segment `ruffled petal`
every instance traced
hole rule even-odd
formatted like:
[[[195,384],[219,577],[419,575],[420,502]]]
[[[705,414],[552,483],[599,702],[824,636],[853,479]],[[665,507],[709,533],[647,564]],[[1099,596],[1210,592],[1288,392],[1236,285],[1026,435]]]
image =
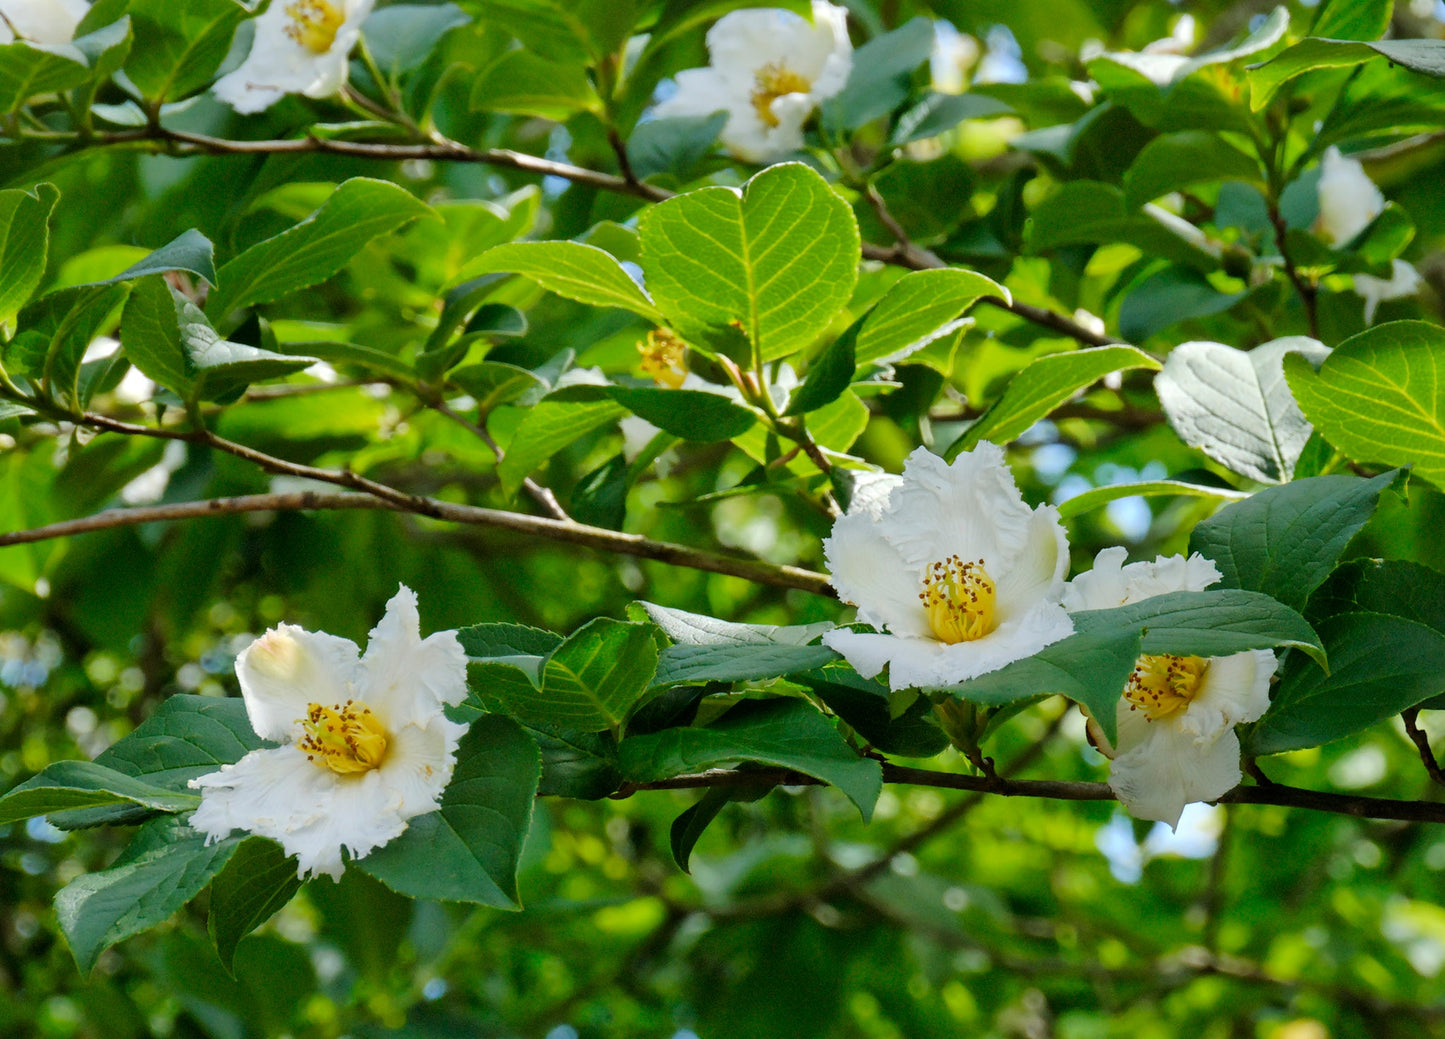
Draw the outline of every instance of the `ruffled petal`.
[[[1257,719],[1265,713],[1270,703],[1269,691],[1271,678],[1279,662],[1271,650],[1252,650],[1224,657],[1210,658],[1197,695],[1177,722],[1183,731],[1200,740],[1211,740],[1221,729]]]
[[[358,647],[352,641],[325,633],[313,633],[291,624],[280,624],[250,644],[236,659],[235,669],[253,730],[261,738],[281,742],[299,737],[308,704],[337,705],[352,697],[356,681],[361,677]]]
[[[1204,590],[1219,580],[1221,575],[1213,561],[1195,552],[1188,557],[1178,555],[1124,565],[1128,553],[1123,547],[1111,547],[1098,552],[1093,569],[1074,578],[1065,589],[1063,600],[1069,610],[1109,609],[1170,592]]]
[[[1010,559],[1000,561],[995,579],[997,615],[1002,623],[1026,612],[1041,600],[1058,602],[1065,588],[1064,578],[1069,564],[1067,537],[1058,516],[1058,510],[1052,506],[1040,506],[1033,513],[1029,521],[1027,538],[1019,554]]]
[[[339,778],[329,770],[319,767],[294,745],[252,751],[235,763],[189,781],[190,788],[201,790],[202,802],[191,817],[191,826],[216,841],[237,829],[280,840],[285,833],[315,821],[326,812]]]
[[[445,705],[459,703],[466,698],[466,655],[454,631],[442,631],[422,640],[415,593],[403,585],[387,604],[385,615],[370,634],[366,653],[361,662],[365,677],[358,685],[358,697],[378,715],[389,730],[396,731],[409,724],[426,725]]]
[[[358,777],[339,777],[327,802],[325,813],[276,837],[286,853],[298,857],[298,876],[303,879],[325,873],[338,880],[344,870],[342,848],[354,859],[361,858],[403,833],[408,821],[400,814],[401,794],[384,784],[379,770],[371,770]]]
[[[1207,745],[1202,745],[1173,725],[1151,723],[1143,740],[1132,745],[1124,745],[1121,731],[1121,751],[1112,761],[1109,785],[1133,817],[1161,821],[1175,827],[1185,805],[1197,801],[1215,801],[1237,785],[1242,777],[1239,765],[1240,747],[1233,729],[1222,733],[1218,739]]]
[[[407,819],[434,810],[438,805],[453,771],[457,744],[468,729],[437,714],[426,726],[409,725],[393,733],[389,742],[386,757],[378,771],[384,784],[396,797],[400,818]]]
[[[1092,569],[1076,576],[1067,584],[1062,599],[1065,608],[1071,611],[1107,609],[1125,605],[1128,601],[1127,581],[1122,572],[1128,553],[1126,548],[1116,546],[1103,549],[1096,556]]]
[[[884,526],[866,507],[860,511],[851,510],[835,522],[831,535],[823,543],[825,558],[831,574],[831,582],[842,600],[857,606],[859,619],[877,628],[886,628],[894,634],[918,638],[929,638],[933,636],[919,598],[922,587],[921,571],[904,560],[884,535]]]

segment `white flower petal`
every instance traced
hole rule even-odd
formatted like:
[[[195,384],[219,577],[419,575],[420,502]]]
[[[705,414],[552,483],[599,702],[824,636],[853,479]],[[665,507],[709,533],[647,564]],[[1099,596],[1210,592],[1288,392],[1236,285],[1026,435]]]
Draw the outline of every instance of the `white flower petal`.
[[[453,631],[438,632],[423,640],[420,636],[420,622],[415,593],[403,586],[387,605],[383,619],[370,633],[367,651],[361,662],[366,676],[358,686],[358,696],[393,730],[412,724],[423,724],[445,705],[459,703],[466,698],[466,655]]]
[[[1169,592],[1203,590],[1218,581],[1221,575],[1213,561],[1195,552],[1187,558],[1178,555],[1124,565],[1128,552],[1120,546],[1100,550],[1092,570],[1074,578],[1065,589],[1063,600],[1069,610],[1110,609]]]
[[[371,770],[358,777],[340,777],[327,800],[327,811],[303,825],[292,828],[276,836],[286,853],[297,857],[298,875],[303,878],[325,873],[338,880],[344,869],[342,855],[343,847],[354,860],[360,858],[405,832],[408,817],[401,814],[400,793],[385,785],[380,770]]]
[[[299,737],[309,703],[336,707],[352,697],[354,685],[360,678],[359,649],[352,641],[324,633],[312,633],[294,625],[281,624],[265,633],[239,654],[235,667],[253,731],[261,738],[281,742]]]
[[[438,714],[424,726],[408,725],[394,732],[389,742],[386,758],[378,771],[386,787],[398,796],[398,813],[405,819],[434,810],[438,805],[454,768],[456,747],[467,728]]]
[[[886,628],[894,634],[919,638],[934,638],[918,595],[922,590],[921,570],[906,562],[884,536],[882,524],[866,511],[856,512],[851,510],[835,522],[831,536],[824,543],[824,553],[831,575],[831,582],[842,600],[857,606],[859,619],[875,627]]]
[[[238,829],[279,840],[287,832],[310,823],[325,814],[339,777],[328,769],[320,768],[296,747],[288,746],[251,751],[236,763],[189,781],[190,788],[202,790],[202,802],[191,818],[191,826],[216,841]]]
[[[1064,578],[1069,564],[1067,537],[1060,522],[1057,509],[1051,506],[1041,506],[1030,516],[1027,539],[1020,553],[999,567],[996,586],[999,619],[1002,624],[1030,609],[1041,600],[1058,602],[1065,588]]]
[[[218,98],[243,114],[262,111],[287,93],[300,93],[313,98],[326,97],[336,93],[346,81],[350,53],[360,37],[361,26],[374,5],[374,0],[329,0],[333,6],[339,6],[345,17],[327,51],[318,54],[287,34],[294,21],[289,0],[276,0],[255,20],[255,36],[248,56],[241,66],[219,80],[212,88]]]
[[[1326,150],[1321,163],[1321,171],[1317,187],[1319,206],[1319,228],[1331,245],[1342,245],[1354,238],[1379,215],[1384,206],[1384,197],[1357,160],[1342,156],[1338,149],[1332,146]]]
[[[78,23],[88,13],[89,4],[83,0],[0,0],[0,44],[13,43],[16,37],[11,26],[26,40],[43,45],[59,45],[71,43]]]
[[[1239,742],[1232,729],[1223,732],[1216,741],[1203,746],[1173,725],[1146,722],[1149,726],[1147,738],[1121,751],[1111,764],[1109,785],[1134,818],[1163,821],[1174,828],[1185,805],[1192,802],[1216,800],[1240,783]]]
[[[1270,680],[1277,666],[1277,658],[1270,650],[1252,650],[1224,657],[1210,658],[1197,695],[1177,722],[1181,730],[1199,739],[1211,739],[1222,729],[1258,719],[1268,710]]]

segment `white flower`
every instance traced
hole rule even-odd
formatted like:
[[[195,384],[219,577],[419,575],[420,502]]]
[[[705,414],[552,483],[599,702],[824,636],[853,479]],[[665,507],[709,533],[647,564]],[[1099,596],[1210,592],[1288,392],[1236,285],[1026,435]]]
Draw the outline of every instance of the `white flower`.
[[[239,67],[219,80],[212,89],[218,98],[243,114],[263,111],[287,93],[300,93],[316,99],[336,94],[347,80],[349,54],[360,37],[361,25],[373,7],[374,0],[275,0],[255,22],[255,37],[248,57]]]
[[[733,155],[747,162],[764,163],[776,161],[803,147],[802,126],[819,103],[842,91],[852,67],[852,50],[846,27],[846,9],[820,0],[812,0],[812,24],[796,13],[772,8],[737,10],[719,19],[706,35],[711,65],[677,74],[675,94],[656,108],[659,117],[707,115],[723,109],[729,115],[720,139]]]
[[[931,88],[938,93],[961,94],[968,88],[968,72],[977,64],[981,53],[978,41],[972,36],[958,31],[949,21],[937,20],[934,24],[934,43],[929,57]]]
[[[1405,260],[1395,259],[1392,266],[1392,275],[1388,280],[1362,274],[1354,275],[1354,290],[1365,300],[1364,317],[1367,324],[1372,323],[1378,305],[1381,301],[1414,295],[1418,292],[1422,279],[1417,270]]]
[[[1385,201],[1382,194],[1356,159],[1343,157],[1337,148],[1329,147],[1323,156],[1317,188],[1319,209],[1318,228],[1330,244],[1337,246],[1347,243],[1367,227],[1384,208]]]
[[[1105,754],[1113,758],[1109,784],[1133,817],[1177,824],[1186,803],[1215,800],[1240,783],[1240,746],[1233,726],[1259,718],[1269,707],[1269,682],[1278,661],[1269,650],[1252,650],[1228,656],[1210,658],[1146,655],[1139,658],[1117,706],[1117,747],[1109,746],[1096,726],[1090,727]],[[1121,547],[1100,551],[1093,569],[1070,582],[1062,600],[1070,611],[1112,608],[1169,592],[1203,590],[1221,577],[1213,562],[1200,555],[1161,557],[1154,561],[1123,565],[1128,553]]]
[[[982,441],[972,452],[963,453],[950,465],[921,447],[908,456],[902,476],[878,478],[861,488],[823,546],[839,597],[857,606],[859,619],[887,633],[861,633],[839,628],[824,635],[824,643],[844,655],[857,672],[871,678],[888,665],[891,688],[950,686],[1007,665],[1073,633],[1072,622],[1059,602],[1068,565],[1067,542],[1054,507],[1025,505],[998,446]]]
[[[251,726],[258,736],[282,745],[250,752],[238,762],[189,782],[203,793],[201,802],[190,825],[216,841],[239,829],[279,841],[287,855],[296,855],[301,878],[324,873],[338,879],[343,871],[342,849],[358,860],[404,832],[409,819],[435,810],[453,771],[455,750],[466,728],[443,717],[443,705],[459,703],[466,695],[466,656],[452,630],[421,638],[415,593],[404,587],[387,604],[385,616],[372,632],[365,656],[351,640],[283,624],[268,631],[240,654],[235,665]]]
[[[72,42],[77,25],[89,10],[89,3],[84,0],[0,0],[0,44],[10,44],[18,38],[42,45],[58,45]]]

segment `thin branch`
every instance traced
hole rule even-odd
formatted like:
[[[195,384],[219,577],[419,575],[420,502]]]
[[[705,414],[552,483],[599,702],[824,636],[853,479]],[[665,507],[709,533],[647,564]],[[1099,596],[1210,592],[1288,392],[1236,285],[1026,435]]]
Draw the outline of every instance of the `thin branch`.
[[[482,440],[500,465],[505,454],[483,425],[473,422],[451,408],[442,401],[438,400],[429,404],[431,408],[450,420],[466,429]],[[571,520],[570,516],[562,506],[551,489],[538,483],[530,477],[523,477],[522,489],[552,518],[560,520]]]
[[[1310,337],[1318,339],[1319,335],[1317,308],[1317,287],[1305,279],[1296,266],[1287,247],[1287,222],[1277,206],[1272,204],[1269,208],[1269,218],[1273,227],[1275,240],[1283,261],[1285,273],[1299,297],[1307,319]]]
[[[1445,785],[1445,775],[1430,745],[1428,734],[1418,727],[1419,708],[1412,708],[1402,712],[1401,716],[1407,734],[1417,748],[1423,765],[1430,778],[1437,784]]]

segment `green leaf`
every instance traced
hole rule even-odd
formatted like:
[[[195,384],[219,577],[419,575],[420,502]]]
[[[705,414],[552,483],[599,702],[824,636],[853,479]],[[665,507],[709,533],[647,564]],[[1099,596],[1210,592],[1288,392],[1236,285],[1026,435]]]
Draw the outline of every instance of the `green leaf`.
[[[709,153],[727,121],[727,113],[719,111],[708,115],[656,118],[638,125],[627,140],[627,152],[636,177],[643,179],[662,173],[685,174]]]
[[[400,836],[354,864],[398,893],[412,897],[474,903],[505,909],[520,909],[515,876],[530,826],[540,772],[540,756],[536,745],[521,727],[509,719],[486,714],[474,721],[458,747],[456,767],[437,811],[413,818]]]
[[[1067,519],[1083,514],[1119,498],[1135,496],[1176,496],[1209,497],[1237,501],[1250,497],[1250,492],[1173,480],[1159,480],[1113,484],[1089,490],[1067,499],[1058,505],[1060,518]]]
[[[1001,444],[1009,443],[1081,390],[1112,372],[1144,368],[1157,371],[1159,363],[1141,351],[1129,346],[1103,346],[1044,356],[1034,361],[1011,379],[1004,393],[943,455],[950,462],[962,451],[970,450],[984,439]]]
[[[1205,272],[1217,269],[1221,264],[1218,248],[1206,243],[1200,233],[1185,221],[1151,205],[1137,211],[1127,204],[1122,191],[1112,185],[1094,181],[1071,181],[1064,184],[1032,211],[1027,243],[1031,251],[1039,253],[1070,245],[1124,242],[1134,246],[1146,254],[1163,258]]]
[[[626,498],[630,488],[629,465],[624,455],[619,453],[584,475],[573,488],[569,503],[569,511],[576,522],[621,531],[626,519]]]
[[[853,56],[852,69],[844,89],[822,106],[824,120],[830,127],[841,130],[852,130],[889,113],[908,98],[910,74],[928,59],[933,48],[935,35],[932,21],[926,18],[914,18],[899,28],[875,37],[858,49]]]
[[[1315,373],[1306,362],[1286,359],[1285,374],[1290,388],[1306,416],[1329,442],[1356,461],[1414,466],[1414,473],[1445,489],[1445,331],[1431,322],[1400,320],[1371,328],[1341,343]]]
[[[520,274],[534,281],[543,288],[578,302],[594,306],[616,307],[634,312],[660,325],[664,320],[647,296],[616,259],[601,249],[573,241],[508,243],[494,247],[466,265],[462,276],[468,278],[488,273],[503,272]]]
[[[1246,352],[1215,342],[1188,342],[1172,349],[1154,387],[1171,425],[1182,441],[1198,449],[1227,468],[1262,483],[1287,483],[1312,431],[1283,378],[1286,354],[1298,353],[1310,364],[1317,365],[1329,355],[1329,349],[1310,337],[1292,336],[1271,341]]]
[[[494,25],[516,36],[528,50],[553,61],[589,64],[588,58],[602,55],[593,53],[597,45],[582,13],[586,6],[571,0],[480,0],[480,22]]]
[[[1420,564],[1403,560],[1362,559],[1349,562],[1337,568],[1309,600],[1309,613],[1316,618],[1338,613],[1369,613],[1395,616],[1426,625],[1445,636],[1445,574]]]
[[[1148,276],[1130,289],[1119,308],[1118,323],[1121,336],[1136,342],[1140,342],[1183,321],[1214,315],[1227,310],[1248,297],[1248,292],[1225,293],[1218,290],[1202,275],[1190,268],[1170,265]]]
[[[390,6],[371,13],[363,24],[362,30],[373,61],[383,73],[397,79],[422,65],[446,33],[471,21],[470,16],[454,3],[443,3],[432,6],[413,4]]]
[[[1311,667],[1292,670],[1278,683],[1270,709],[1247,736],[1246,749],[1251,754],[1269,754],[1323,744],[1355,733],[1445,691],[1445,635],[1423,624],[1396,616],[1362,612],[1341,614],[1321,621],[1318,628],[1332,662],[1329,675]]]
[[[886,754],[924,758],[938,754],[950,744],[948,738],[935,721],[931,703],[927,697],[918,696],[896,717],[892,707],[904,694],[891,694],[885,685],[874,681],[863,680],[848,668],[826,667],[800,678],[823,704],[846,723],[874,749]]]
[[[238,308],[274,300],[332,277],[372,239],[396,230],[415,219],[432,213],[431,209],[402,188],[388,182],[357,177],[342,183],[325,203],[305,220],[280,234],[252,246],[220,268],[218,289],[208,299],[207,312],[218,320]]]
[[[117,804],[135,805],[166,812],[190,811],[199,805],[199,795],[181,794],[89,761],[60,761],[52,764],[35,776],[13,788],[0,798],[0,825],[54,812],[101,807]]]
[[[650,626],[598,617],[567,638],[548,658],[542,669],[541,698],[547,708],[545,721],[568,728],[595,731],[619,726],[652,685],[659,658]]]
[[[187,95],[210,82],[229,49],[236,28],[249,12],[233,0],[133,0],[129,8],[135,39],[125,70],[127,76],[150,102],[174,100]]]
[[[25,304],[38,286],[46,266],[49,235],[49,218],[60,197],[59,191],[51,184],[39,184],[33,195],[18,189],[0,191],[0,273],[0,327],[8,325]]]
[[[148,275],[176,271],[184,271],[194,274],[212,286],[217,285],[217,275],[214,265],[214,247],[212,242],[198,230],[192,229],[186,231],[167,244],[157,249],[118,275],[94,284],[107,284],[140,279]]]
[[[619,764],[626,777],[638,782],[653,782],[712,769],[757,764],[793,770],[836,786],[857,806],[865,821],[870,818],[882,785],[881,767],[876,760],[857,756],[823,715],[806,702],[792,699],[743,701],[707,728],[671,728],[652,734],[629,737],[619,745]]]
[[[587,69],[579,63],[549,61],[523,50],[506,51],[473,81],[470,103],[472,109],[534,116],[563,122],[580,111],[601,111],[601,102],[587,75]]]
[[[626,413],[625,407],[611,401],[600,401],[592,403],[567,403],[543,401],[530,409],[516,430],[498,467],[498,474],[503,488],[509,497],[515,496],[524,479],[563,448],[596,429],[611,423]]]
[[[300,888],[295,861],[284,853],[280,845],[270,839],[251,837],[242,840],[226,864],[210,883],[208,930],[219,958],[228,971],[232,971],[236,947],[243,938],[286,905]]]
[[[0,112],[15,113],[32,97],[64,91],[83,84],[92,74],[80,51],[69,45],[50,46],[18,41],[0,45]]]
[[[757,420],[755,413],[721,394],[706,391],[645,386],[609,386],[577,385],[560,389],[547,397],[549,401],[595,401],[601,399],[614,401],[644,420],[677,437],[698,442],[716,442],[731,439],[749,430]]]
[[[457,636],[468,657],[480,659],[503,659],[519,656],[532,656],[543,657],[550,653],[563,641],[562,637],[553,632],[524,625],[507,623],[484,623],[457,630]]]
[[[202,890],[226,864],[242,842],[233,837],[207,847],[205,835],[190,829],[188,823],[165,818],[142,826],[117,864],[106,870],[81,875],[56,894],[55,907],[58,920],[81,972],[89,973],[103,949],[165,921]]]
[[[157,276],[142,279],[135,287],[126,304],[122,317],[120,337],[126,357],[144,375],[181,396],[187,396],[191,386],[190,366],[181,337],[174,295],[164,280]]]
[[[1011,114],[1014,108],[1004,102],[991,97],[971,92],[957,95],[951,94],[930,93],[918,104],[899,117],[889,139],[890,146],[900,147],[914,141],[933,137],[949,130],[964,120],[979,119]]]
[[[1245,152],[1220,133],[1197,130],[1162,135],[1149,142],[1137,155],[1124,177],[1124,193],[1127,204],[1132,207],[1141,206],[1164,195],[1206,182],[1234,180],[1263,185],[1264,175],[1257,158]]]
[[[685,337],[705,345],[735,327],[741,327],[759,361],[774,361],[808,345],[821,334],[850,297],[857,275],[859,236],[852,210],[815,171],[799,163],[782,163],[756,174],[742,189],[708,187],[673,197],[643,212],[639,225],[646,284],[668,323]]]
[[[838,654],[825,646],[755,643],[742,645],[673,645],[661,650],[653,685],[659,687],[708,681],[736,682],[775,678],[817,668],[839,659]]]
[[[541,750],[542,760],[542,775],[537,795],[594,800],[605,797],[617,790],[621,778],[616,768],[616,746],[610,734],[577,732],[539,724],[526,727]]]
[[[899,279],[868,314],[858,335],[855,356],[858,365],[895,363],[959,327],[956,319],[980,298],[995,297],[1008,301],[1011,297],[1007,289],[983,275],[956,268],[912,272]]]
[[[54,400],[78,413],[86,403],[81,387],[82,360],[86,351],[129,290],[121,285],[96,288],[68,288],[48,295],[22,310],[19,322],[30,332],[43,334],[48,341],[43,369],[29,372],[32,378],[43,373],[47,391]]]
[[[639,602],[647,617],[675,643],[682,645],[710,646],[784,645],[791,646],[806,646],[834,626],[831,622],[789,626],[763,625],[733,622],[647,602]]]
[[[684,873],[690,873],[690,857],[695,844],[707,827],[718,815],[727,804],[733,801],[733,792],[727,788],[715,787],[704,791],[702,797],[674,820],[670,828],[670,845],[674,861]]]
[[[1393,0],[1326,0],[1320,7],[1308,36],[1337,40],[1375,40],[1380,38],[1390,26],[1394,4]]]
[[[1266,107],[1280,87],[1290,80],[1304,73],[1318,69],[1351,66],[1380,57],[1414,72],[1437,78],[1445,77],[1445,41],[1430,39],[1407,39],[1361,42],[1308,38],[1290,47],[1266,62],[1250,67],[1251,109],[1258,111]]]
[[[485,414],[494,408],[530,393],[542,394],[549,388],[536,374],[523,368],[499,362],[484,361],[452,370],[447,375],[447,380],[473,397],[480,412]]]
[[[1302,609],[1309,596],[1332,571],[1353,538],[1374,513],[1380,494],[1399,477],[1396,471],[1368,479],[1337,475],[1313,477],[1266,489],[1228,507],[1197,525],[1190,539],[1190,549],[1213,559],[1221,572],[1224,587],[1260,591],[1295,609]]]
[[[863,321],[854,323],[840,336],[809,366],[805,380],[790,397],[784,415],[802,415],[825,406],[837,399],[848,389],[857,368],[856,343]]]

